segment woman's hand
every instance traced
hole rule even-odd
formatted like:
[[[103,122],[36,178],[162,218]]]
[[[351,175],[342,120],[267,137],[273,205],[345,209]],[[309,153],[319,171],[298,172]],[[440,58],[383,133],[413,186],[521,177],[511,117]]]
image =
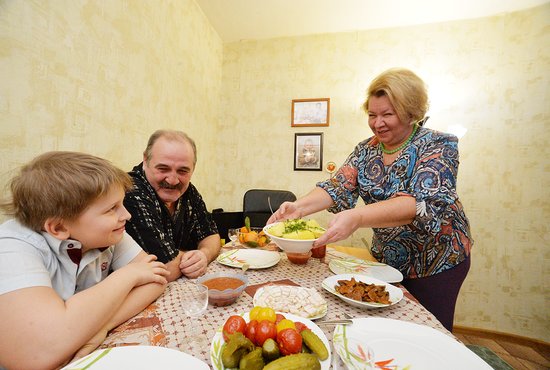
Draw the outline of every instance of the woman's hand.
[[[348,238],[360,225],[361,218],[359,212],[354,209],[343,211],[334,216],[329,222],[326,232],[322,235],[314,242],[313,247],[318,247],[342,240]]]
[[[301,210],[297,207],[296,202],[289,202],[287,201],[282,203],[278,210],[272,214],[270,218],[268,219],[267,224],[270,224],[275,222],[282,221],[288,219],[297,219],[302,217]]]

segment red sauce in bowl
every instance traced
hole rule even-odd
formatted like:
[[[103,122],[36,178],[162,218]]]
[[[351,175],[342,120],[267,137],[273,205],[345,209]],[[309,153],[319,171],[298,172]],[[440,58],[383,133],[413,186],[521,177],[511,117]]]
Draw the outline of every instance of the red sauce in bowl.
[[[222,291],[226,289],[236,289],[245,283],[241,280],[236,278],[226,277],[216,277],[202,282],[202,284],[207,286],[209,289]]]
[[[303,253],[286,253],[288,259],[291,263],[298,264],[306,264],[313,253],[310,251],[311,252]]]

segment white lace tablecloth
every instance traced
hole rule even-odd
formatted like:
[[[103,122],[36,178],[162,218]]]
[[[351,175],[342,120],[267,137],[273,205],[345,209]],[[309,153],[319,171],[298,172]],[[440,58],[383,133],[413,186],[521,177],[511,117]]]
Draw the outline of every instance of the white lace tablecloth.
[[[202,342],[199,346],[194,343],[190,345],[184,340],[189,333],[189,329],[186,323],[189,319],[184,313],[181,305],[183,300],[178,286],[187,279],[183,278],[169,284],[163,294],[142,312],[113,330],[106,339],[100,348],[128,345],[152,345],[173,348],[193,355],[211,365],[210,356],[210,343],[218,328],[222,326],[230,315],[248,312],[253,306],[252,297],[244,291],[235,304],[223,307],[214,307],[209,305],[204,315],[198,322],[200,335],[207,338],[206,345]],[[311,258],[306,265],[290,264],[283,252],[279,264],[266,269],[248,270],[249,286],[264,283],[274,282],[287,279],[303,287],[314,288],[328,301],[328,313],[320,320],[342,319],[346,313],[354,317],[380,317],[408,321],[429,326],[452,336],[433,315],[417,302],[401,285],[397,284],[404,292],[404,298],[397,304],[386,308],[374,309],[362,309],[351,306],[325,290],[321,286],[322,281],[333,274],[328,267],[329,259],[340,257],[341,253],[328,248],[326,257],[322,260]],[[227,270],[238,271],[214,261],[209,266],[207,273]],[[332,368],[345,369],[344,364],[332,350],[334,358]],[[320,326],[331,343],[334,326]]]

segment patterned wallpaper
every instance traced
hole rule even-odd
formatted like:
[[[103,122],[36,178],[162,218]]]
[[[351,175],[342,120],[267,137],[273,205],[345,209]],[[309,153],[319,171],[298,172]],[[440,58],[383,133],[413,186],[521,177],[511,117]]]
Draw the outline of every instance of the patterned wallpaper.
[[[294,133],[321,131],[324,135],[324,160],[341,164],[357,142],[371,135],[361,105],[368,82],[379,72],[394,65],[414,69],[429,84],[431,103],[429,127],[447,131],[466,131],[460,141],[461,161],[458,190],[470,220],[476,241],[471,270],[459,297],[456,324],[500,331],[550,341],[549,292],[550,249],[549,154],[550,4],[526,11],[481,19],[392,29],[223,44],[193,0],[133,1],[2,1],[0,9],[0,187],[9,179],[12,169],[47,150],[81,150],[108,158],[125,170],[138,163],[150,132],[162,127],[183,129],[196,139],[199,148],[198,165],[194,178],[210,209],[221,207],[229,211],[242,209],[242,195],[249,188],[289,189],[301,197],[329,174],[323,171],[292,171]],[[290,101],[294,98],[331,97],[331,122],[329,127],[290,128]],[[359,231],[342,244],[360,246],[362,236],[370,241],[370,231]],[[314,216],[325,224],[331,216],[324,212]]]
[[[0,158],[0,185],[5,184],[11,170],[42,152],[52,150],[79,150],[106,157],[125,170],[140,162],[149,136],[157,128],[176,128],[185,130],[196,140],[199,149],[205,149],[215,135],[221,80],[222,42],[194,0],[132,1],[60,0],[59,1],[0,1]],[[196,181],[201,184],[207,169],[216,166],[215,157],[200,153]]]

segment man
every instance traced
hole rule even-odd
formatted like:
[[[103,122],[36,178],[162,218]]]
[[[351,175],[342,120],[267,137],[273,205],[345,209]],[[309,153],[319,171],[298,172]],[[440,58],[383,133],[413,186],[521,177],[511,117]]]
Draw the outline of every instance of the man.
[[[204,274],[209,263],[217,257],[220,249],[220,238],[215,224],[199,192],[190,182],[196,163],[196,146],[193,140],[181,131],[165,130],[158,130],[150,137],[143,155],[143,162],[135,167],[129,173],[134,183],[134,188],[126,194],[124,205],[133,217],[126,224],[127,231],[146,252],[156,255],[159,261],[165,263],[170,273],[168,280],[173,281],[183,274],[189,278],[195,278]]]

